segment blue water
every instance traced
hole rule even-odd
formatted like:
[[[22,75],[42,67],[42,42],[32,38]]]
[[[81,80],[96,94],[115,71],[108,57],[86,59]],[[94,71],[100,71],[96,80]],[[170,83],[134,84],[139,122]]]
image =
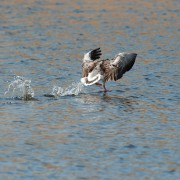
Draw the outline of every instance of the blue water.
[[[180,161],[179,104],[180,100],[179,91],[179,55],[180,40],[179,5],[178,0],[170,1],[142,1],[138,0],[132,1],[79,1],[36,0],[21,1],[17,0],[9,1],[1,0],[0,5],[0,112],[0,179],[61,179],[66,180],[95,179],[99,180],[126,179],[166,179],[171,180],[180,178]],[[107,88],[112,92],[102,93],[100,88],[95,86],[85,87],[80,84],[82,57],[89,50],[100,46],[103,54],[101,58],[112,58],[115,54],[125,51],[138,53],[137,60],[131,71],[127,72],[119,82],[107,82]],[[52,97],[43,96],[49,94],[56,95]]]

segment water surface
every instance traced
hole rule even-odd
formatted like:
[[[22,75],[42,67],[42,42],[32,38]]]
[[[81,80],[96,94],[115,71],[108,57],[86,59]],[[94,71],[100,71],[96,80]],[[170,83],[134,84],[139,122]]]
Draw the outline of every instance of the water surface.
[[[73,179],[101,179],[105,180],[116,179],[178,179],[180,175],[180,155],[179,150],[180,146],[179,121],[179,57],[180,37],[179,14],[179,1],[153,0],[139,1],[141,0],[119,1],[83,1],[78,0],[70,1],[30,0],[26,1],[16,0],[11,1],[1,0],[0,5],[0,112],[0,179],[62,179],[66,180]],[[122,51],[134,52],[138,54],[137,60],[132,70],[128,73],[117,83],[111,82],[107,83],[107,88],[113,91],[103,94],[98,86],[82,87],[79,83],[81,75],[81,60],[85,52],[97,47],[101,47],[103,54],[103,58],[110,58]],[[34,95],[30,101],[23,100],[23,91],[22,84],[26,80]],[[60,87],[64,94],[54,97],[45,97],[44,94],[55,93]],[[22,78],[21,84],[14,83],[18,78]]]

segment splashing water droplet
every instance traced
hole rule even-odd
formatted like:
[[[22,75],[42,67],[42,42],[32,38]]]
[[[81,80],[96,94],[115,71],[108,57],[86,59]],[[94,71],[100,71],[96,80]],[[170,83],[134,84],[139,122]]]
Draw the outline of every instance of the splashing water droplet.
[[[24,77],[20,76],[16,76],[13,81],[9,84],[8,89],[5,93],[6,96],[7,94],[11,93],[12,97],[19,97],[19,99],[27,100],[31,100],[34,96],[34,91],[32,87],[31,86],[31,80],[25,79]]]
[[[73,83],[69,86],[67,88],[63,88],[58,86],[54,86],[52,91],[51,94],[55,96],[60,96],[73,95],[77,95],[81,92],[82,92],[84,86],[81,82],[75,83],[75,82]]]

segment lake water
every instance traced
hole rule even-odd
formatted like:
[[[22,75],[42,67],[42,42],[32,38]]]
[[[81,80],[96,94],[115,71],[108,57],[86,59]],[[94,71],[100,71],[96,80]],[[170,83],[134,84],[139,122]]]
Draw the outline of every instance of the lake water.
[[[96,180],[143,179],[162,179],[175,180],[180,178],[180,116],[179,63],[180,51],[180,5],[178,0],[169,1],[165,0],[130,0],[92,1],[84,0],[65,1],[51,0],[30,0],[26,1],[20,0],[0,0],[0,139],[0,179],[4,180],[15,179],[19,180],[30,179]],[[89,50],[100,46],[103,53],[102,58],[112,58],[115,54],[126,51],[138,53],[137,60],[131,71],[127,72],[119,82],[108,82],[107,87],[112,92],[102,93],[100,88],[95,86],[84,87],[80,84],[82,56]],[[53,93],[55,97],[46,96]],[[33,97],[29,99],[27,94]]]

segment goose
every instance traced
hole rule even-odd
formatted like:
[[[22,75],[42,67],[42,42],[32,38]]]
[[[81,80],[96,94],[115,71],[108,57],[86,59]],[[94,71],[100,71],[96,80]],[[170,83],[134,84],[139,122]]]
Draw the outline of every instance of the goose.
[[[104,92],[105,92],[109,91],[106,88],[105,83],[108,81],[116,81],[123,77],[123,74],[128,71],[132,68],[135,62],[137,55],[136,53],[131,53],[123,52],[118,54],[112,59],[105,59],[101,60],[100,58],[102,54],[100,47],[95,49],[90,51],[84,54],[82,66],[82,75],[81,82],[86,86],[92,85],[95,84],[101,86],[102,86]],[[102,84],[98,82],[102,80]]]

